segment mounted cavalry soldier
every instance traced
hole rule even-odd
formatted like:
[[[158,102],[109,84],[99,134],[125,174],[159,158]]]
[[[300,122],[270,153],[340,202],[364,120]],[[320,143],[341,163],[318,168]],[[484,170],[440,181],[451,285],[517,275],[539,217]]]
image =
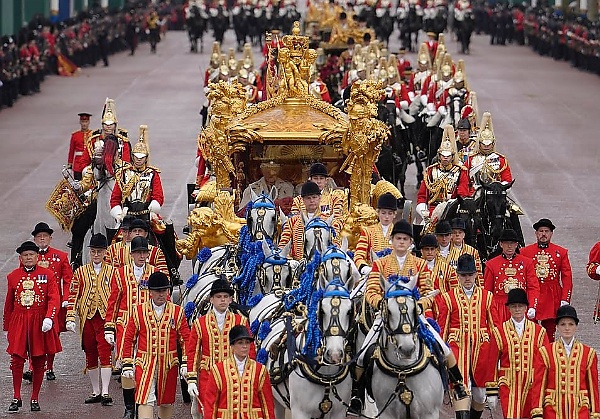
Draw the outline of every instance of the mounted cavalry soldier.
[[[118,122],[116,114],[116,106],[113,99],[107,98],[103,110],[101,120],[102,128],[92,133],[88,143],[92,149],[96,142],[101,140],[104,141],[107,135],[113,135],[116,137],[118,146],[118,152],[117,159],[126,162],[131,162],[131,146],[129,142],[127,130],[123,128],[118,127]]]
[[[140,139],[133,148],[133,164],[126,165],[116,172],[115,177],[116,181],[110,201],[111,214],[119,223],[127,213],[146,221],[150,221],[150,213],[158,214],[164,202],[164,195],[158,169],[148,165],[149,155],[149,150],[146,125],[140,125]]]
[[[521,255],[532,259],[535,265],[535,274],[539,281],[540,287],[540,296],[535,319],[546,329],[549,341],[553,342],[556,328],[555,315],[559,307],[570,304],[573,284],[572,277],[572,272],[567,249],[552,243],[551,240],[555,227],[549,219],[543,218],[533,225],[537,242],[520,249]]]
[[[392,250],[391,254],[375,261],[367,281],[364,301],[377,311],[381,311],[385,302],[381,279],[384,278],[386,282],[391,276],[416,277],[415,286],[423,297],[418,301],[425,310],[431,306],[431,299],[435,294],[433,290],[433,282],[426,262],[410,253],[409,249],[413,241],[413,233],[411,225],[405,220],[400,220],[394,224],[391,234],[392,244]],[[375,344],[383,328],[383,318],[378,314],[360,350],[361,354],[356,365],[356,378],[353,382],[352,397],[348,414],[357,417],[364,405],[365,378],[363,373],[365,366],[365,354],[370,346]],[[462,382],[463,379],[453,353],[437,332],[421,314],[422,323],[431,333],[439,344],[446,359],[450,380],[454,384],[455,396],[458,401],[469,397]]]

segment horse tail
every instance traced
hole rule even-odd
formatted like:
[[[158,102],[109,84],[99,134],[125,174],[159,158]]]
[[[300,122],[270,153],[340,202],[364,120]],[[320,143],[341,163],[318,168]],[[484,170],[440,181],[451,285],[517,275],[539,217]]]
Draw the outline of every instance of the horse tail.
[[[118,142],[114,136],[106,136],[105,141],[103,155],[103,159],[106,170],[110,173],[112,177],[115,173],[114,167],[113,165],[115,156],[118,150]]]

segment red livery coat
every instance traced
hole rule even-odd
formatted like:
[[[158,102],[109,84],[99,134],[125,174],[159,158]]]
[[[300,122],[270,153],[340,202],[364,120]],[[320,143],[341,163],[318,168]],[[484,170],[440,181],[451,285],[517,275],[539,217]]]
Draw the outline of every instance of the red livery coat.
[[[44,333],[41,329],[44,318],[50,318],[56,324],[60,303],[60,299],[53,271],[39,266],[28,273],[22,265],[7,275],[7,291],[4,308],[3,319],[3,330],[8,332],[8,343],[7,354],[16,355],[22,358],[33,357],[57,353],[62,350],[57,328],[53,327],[50,331]]]
[[[38,264],[40,267],[47,268],[53,271],[54,273],[60,300],[57,320],[53,323],[59,332],[66,332],[66,321],[67,307],[62,307],[62,303],[69,299],[71,281],[73,276],[72,268],[69,262],[67,253],[52,247],[48,247],[45,253],[40,252],[38,258]]]
[[[79,130],[72,133],[70,141],[70,145],[67,162],[72,165],[73,171],[81,173],[85,167],[91,163],[90,150],[94,149],[88,149],[88,138],[91,136],[92,130],[84,131]]]

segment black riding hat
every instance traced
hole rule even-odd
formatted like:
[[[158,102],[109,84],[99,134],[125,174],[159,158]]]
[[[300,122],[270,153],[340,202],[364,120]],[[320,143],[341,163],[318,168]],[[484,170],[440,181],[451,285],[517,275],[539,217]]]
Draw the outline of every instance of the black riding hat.
[[[438,246],[437,240],[434,234],[427,234],[422,236],[420,243],[420,248],[422,249],[426,247],[432,247],[437,248]]]
[[[48,224],[44,222],[39,222],[35,227],[31,234],[33,236],[37,235],[38,233],[45,232],[51,235],[52,235],[54,230],[50,228]]]
[[[395,223],[392,230],[391,235],[392,238],[395,234],[403,233],[401,234],[406,234],[412,238],[413,236],[413,230],[411,225],[406,220],[402,219],[401,220]]]
[[[156,271],[149,276],[148,281],[148,290],[162,290],[171,288],[171,284],[167,275],[160,271]]]
[[[227,280],[223,279],[218,279],[213,282],[211,287],[210,294],[211,297],[218,293],[227,293],[231,296],[235,295],[234,294],[234,291],[230,284]]]
[[[499,239],[499,242],[519,242],[519,238],[515,230],[511,229],[507,229],[503,230]]]
[[[302,185],[301,192],[301,196],[304,197],[314,195],[321,195],[321,192],[317,184],[311,181],[308,181]]]
[[[452,230],[451,226],[450,226],[449,222],[445,221],[440,221],[442,222],[437,223],[435,227],[435,234],[438,235],[444,235],[451,234]]]
[[[459,218],[453,218],[450,223],[451,229],[459,229],[465,231],[466,229],[466,224],[464,220]]]
[[[145,238],[140,236],[134,238],[131,242],[131,248],[130,252],[132,253],[138,251],[149,251],[148,242],[149,241]]]
[[[88,247],[92,248],[101,249],[106,249],[108,246],[107,239],[103,234],[99,233],[97,233],[92,236]]]
[[[309,177],[316,176],[323,176],[328,177],[329,175],[326,166],[322,163],[317,163],[319,162],[312,164],[309,170]]]
[[[229,342],[231,346],[237,341],[243,339],[247,339],[251,341],[255,341],[246,326],[240,325],[236,325],[230,329],[229,334]]]
[[[471,130],[471,125],[470,121],[466,118],[462,118],[464,119],[460,119],[456,127],[457,130],[464,129]]]
[[[542,218],[534,224],[533,225],[533,229],[537,231],[538,229],[542,227],[546,227],[550,229],[552,231],[554,231],[556,227],[555,226],[550,220],[546,218]]]
[[[529,304],[526,291],[520,288],[514,288],[509,291],[506,303],[504,304],[507,306],[511,304],[524,304],[528,306],[529,306]]]
[[[472,274],[477,272],[474,256],[465,253],[458,258],[456,270],[457,274]]]
[[[396,198],[393,194],[389,193],[386,193],[381,195],[378,199],[377,204],[377,208],[380,209],[387,209],[395,211],[398,209],[398,203]]]
[[[576,309],[570,305],[565,305],[560,307],[557,311],[555,322],[557,324],[559,323],[560,319],[565,318],[572,318],[574,319],[576,324],[580,323],[579,322],[579,318],[578,320]]]
[[[141,219],[137,218],[136,218],[131,221],[131,222],[129,226],[129,230],[134,230],[132,229],[138,228],[142,229],[147,232],[149,231],[149,227],[147,222]]]

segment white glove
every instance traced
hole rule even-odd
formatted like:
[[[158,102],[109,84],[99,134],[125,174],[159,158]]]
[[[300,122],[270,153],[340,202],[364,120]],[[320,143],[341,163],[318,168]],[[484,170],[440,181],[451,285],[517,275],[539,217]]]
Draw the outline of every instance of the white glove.
[[[131,369],[127,370],[122,371],[122,377],[133,380],[134,378],[134,371]]]
[[[425,107],[427,107],[428,103],[428,99],[427,95],[421,95],[420,100],[421,100],[421,104]]]
[[[367,266],[363,266],[360,271],[360,274],[363,276],[369,275],[372,269],[372,267]]]
[[[160,211],[161,207],[161,205],[156,200],[152,200],[149,205],[148,207],[149,211],[153,213],[157,213]]]
[[[186,379],[187,377],[188,369],[187,371],[187,366],[183,365],[182,365],[179,370],[180,376],[181,378]]]
[[[596,269],[596,274],[600,275],[600,264]]]
[[[527,312],[527,316],[529,319],[533,319],[535,317],[536,313],[536,312],[535,308],[529,308]]]
[[[45,333],[46,332],[50,331],[52,329],[53,323],[52,319],[48,318],[44,318],[41,330]]]
[[[71,321],[67,321],[66,323],[66,327],[67,331],[74,332],[76,331],[76,327],[75,322]]]
[[[125,215],[120,205],[118,205],[110,209],[110,215],[119,223],[122,221]]]
[[[438,289],[431,291],[424,296],[427,298],[432,298],[440,294],[440,290],[436,290]]]
[[[114,334],[109,332],[105,332],[104,336],[107,343],[112,346],[115,344],[115,338]]]
[[[187,390],[190,396],[193,397],[198,397],[199,394],[197,386],[195,383],[188,383],[187,388]]]
[[[61,306],[64,308],[68,306],[69,302],[67,301],[63,301]]]
[[[402,100],[404,101],[400,101],[400,105],[401,109],[406,110],[410,107],[409,106],[408,101]]]
[[[440,109],[439,107],[438,112],[443,116],[445,116],[447,114],[447,110],[446,110],[445,106],[440,106]]]
[[[561,307],[567,305],[569,305],[569,302],[562,300],[561,299],[560,305]]]
[[[8,335],[8,331],[4,331],[4,335],[7,340]]]
[[[416,209],[417,213],[423,217],[424,219],[429,218],[430,214],[427,203],[419,203],[416,207]]]
[[[487,396],[487,403],[490,410],[494,410],[496,408],[498,401],[498,396]]]

